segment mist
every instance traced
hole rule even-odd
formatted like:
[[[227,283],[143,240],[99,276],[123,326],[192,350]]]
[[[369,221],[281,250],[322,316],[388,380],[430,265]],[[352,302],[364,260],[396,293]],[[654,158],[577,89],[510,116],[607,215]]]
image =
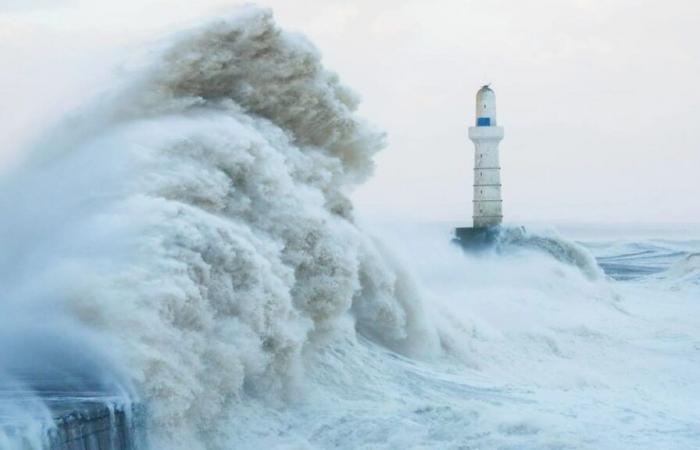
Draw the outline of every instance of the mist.
[[[700,97],[695,80],[700,74],[697,31],[691,18],[699,14],[696,2],[677,0],[670,7],[647,3],[570,0],[565,2],[444,2],[438,7],[417,2],[324,2],[320,5],[269,1],[282,27],[302,31],[316,44],[326,61],[364,98],[361,113],[389,134],[388,147],[378,158],[376,176],[352,195],[360,213],[369,217],[450,220],[469,220],[470,145],[465,133],[471,119],[474,90],[489,81],[499,94],[501,120],[507,131],[502,146],[506,219],[515,222],[642,222],[647,223],[698,222],[697,203],[685,200],[700,195],[692,170],[699,165],[694,122]],[[6,90],[2,110],[2,160],[16,161],[19,144],[35,135],[32,121],[44,115],[57,118],[80,91],[98,86],[154,35],[231,10],[231,2],[213,0],[185,6],[175,2],[153,0],[144,2],[81,2],[47,10],[2,15],[2,53],[7,59],[1,85],[22,87]]]

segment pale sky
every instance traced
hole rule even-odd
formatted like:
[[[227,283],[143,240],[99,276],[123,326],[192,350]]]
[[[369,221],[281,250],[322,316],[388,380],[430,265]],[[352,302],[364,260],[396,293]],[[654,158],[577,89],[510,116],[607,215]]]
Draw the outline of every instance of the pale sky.
[[[305,33],[322,52],[325,64],[363,97],[361,113],[389,133],[389,146],[377,158],[376,176],[356,191],[353,198],[362,215],[387,219],[470,221],[473,148],[466,131],[474,120],[474,94],[482,84],[490,82],[497,95],[499,124],[505,127],[506,138],[500,143],[505,221],[668,222],[700,222],[700,2],[696,0],[419,0],[318,0],[314,1],[270,0],[259,3],[273,8],[279,23],[285,28]],[[239,2],[218,0],[119,0],[0,0],[0,168],[12,166],[23,144],[48,122],[81,102],[119,71],[118,67],[134,50],[182,25],[229,11]]]

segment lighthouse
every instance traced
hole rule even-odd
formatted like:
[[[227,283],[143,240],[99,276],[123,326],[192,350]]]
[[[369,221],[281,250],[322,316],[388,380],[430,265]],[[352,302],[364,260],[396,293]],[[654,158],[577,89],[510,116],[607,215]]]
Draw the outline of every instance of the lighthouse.
[[[497,124],[495,92],[486,84],[478,90],[476,97],[476,114],[474,126],[469,127],[468,132],[469,139],[473,142],[475,150],[474,154],[473,213],[473,227],[459,227],[455,229],[455,242],[466,249],[473,249],[488,246],[494,242],[499,231],[503,216],[502,209],[499,145],[504,136],[504,129]]]
[[[503,128],[497,125],[496,106],[496,98],[494,92],[487,84],[479,89],[476,96],[476,116],[475,125],[469,128],[468,134],[475,147],[474,160],[473,209],[473,228],[483,228],[497,226],[502,222],[502,207],[499,150],[498,146],[505,134]]]

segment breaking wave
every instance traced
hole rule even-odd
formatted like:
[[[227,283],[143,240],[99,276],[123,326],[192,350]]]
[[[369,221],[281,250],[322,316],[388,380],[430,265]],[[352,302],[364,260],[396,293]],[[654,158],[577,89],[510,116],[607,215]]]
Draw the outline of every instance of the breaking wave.
[[[499,231],[495,245],[496,251],[505,252],[515,249],[525,249],[540,252],[550,256],[560,262],[576,267],[590,279],[595,280],[603,278],[604,274],[591,252],[582,246],[563,238],[555,230],[540,230],[536,232],[530,232],[524,227],[501,227]]]
[[[352,316],[356,330],[374,342],[408,355],[429,355],[439,351],[438,336],[427,320],[411,280],[393,258],[355,225],[348,191],[372,173],[372,156],[384,146],[384,135],[355,115],[359,99],[321,64],[319,52],[302,37],[279,30],[269,11],[249,7],[236,16],[182,33],[156,55],[155,61],[115,93],[102,98],[45,139],[24,171],[8,182],[2,198],[3,209],[15,217],[2,223],[3,267],[16,267],[6,272],[3,294],[27,305],[48,302],[87,331],[107,336],[111,357],[126,364],[127,375],[149,407],[150,431],[163,448],[206,448],[209,437],[225,429],[218,419],[248,395],[274,399],[294,398],[303,372],[302,355],[308,344],[336,331],[336,324]],[[31,273],[33,277],[12,278],[12,273]]]
[[[27,372],[47,374],[50,388],[90,389],[101,395],[142,402],[147,406],[148,430],[155,449],[289,448],[439,448],[467,443],[484,448],[560,448],[563,442],[587,441],[589,434],[567,416],[592,402],[616,404],[605,397],[607,383],[624,390],[629,376],[618,364],[630,351],[619,325],[644,339],[649,323],[626,311],[637,306],[617,294],[588,250],[553,233],[504,227],[492,252],[466,254],[450,243],[449,228],[443,225],[416,230],[403,223],[386,231],[381,241],[370,236],[355,218],[348,193],[371,175],[374,155],[384,146],[384,134],[357,116],[358,97],[322,66],[319,53],[304,37],[279,30],[268,10],[248,7],[233,17],[181,32],[150,53],[146,64],[115,88],[46,135],[23,168],[0,187],[0,319],[0,360],[0,364],[17,370],[0,378],[2,386],[25,380]],[[28,387],[40,395],[30,400],[31,414],[51,421],[39,384]],[[614,410],[590,409],[588,421],[607,431]],[[674,269],[680,278],[697,275],[696,254]],[[651,396],[638,410],[651,418],[659,402]],[[617,254],[600,257],[612,268],[624,265]],[[16,414],[18,406],[0,403],[0,414]],[[623,416],[625,436],[640,435]],[[572,393],[562,416],[561,392]],[[287,407],[311,399],[308,409]],[[642,386],[652,386],[656,379],[640,378]],[[683,429],[671,420],[667,428]]]
[[[679,282],[683,281],[690,282],[700,283],[700,253],[690,253],[685,255],[672,265],[665,271],[660,274],[661,278]]]

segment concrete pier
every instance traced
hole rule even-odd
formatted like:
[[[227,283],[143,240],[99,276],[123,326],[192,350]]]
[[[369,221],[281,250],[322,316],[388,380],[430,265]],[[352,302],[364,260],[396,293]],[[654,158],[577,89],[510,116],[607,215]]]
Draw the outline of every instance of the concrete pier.
[[[0,450],[147,450],[145,423],[145,408],[137,404],[118,405],[93,399],[49,399],[43,406],[49,409],[51,415],[47,416],[32,406],[37,405],[35,397],[28,403],[21,400],[8,404],[0,396]],[[22,406],[30,406],[22,411]]]
[[[48,431],[49,450],[136,450],[145,448],[145,431],[143,426],[144,412],[140,405],[135,405],[120,407],[110,407],[106,405],[97,403],[85,403],[78,405],[74,405],[72,410],[59,411],[55,421],[55,427]]]

